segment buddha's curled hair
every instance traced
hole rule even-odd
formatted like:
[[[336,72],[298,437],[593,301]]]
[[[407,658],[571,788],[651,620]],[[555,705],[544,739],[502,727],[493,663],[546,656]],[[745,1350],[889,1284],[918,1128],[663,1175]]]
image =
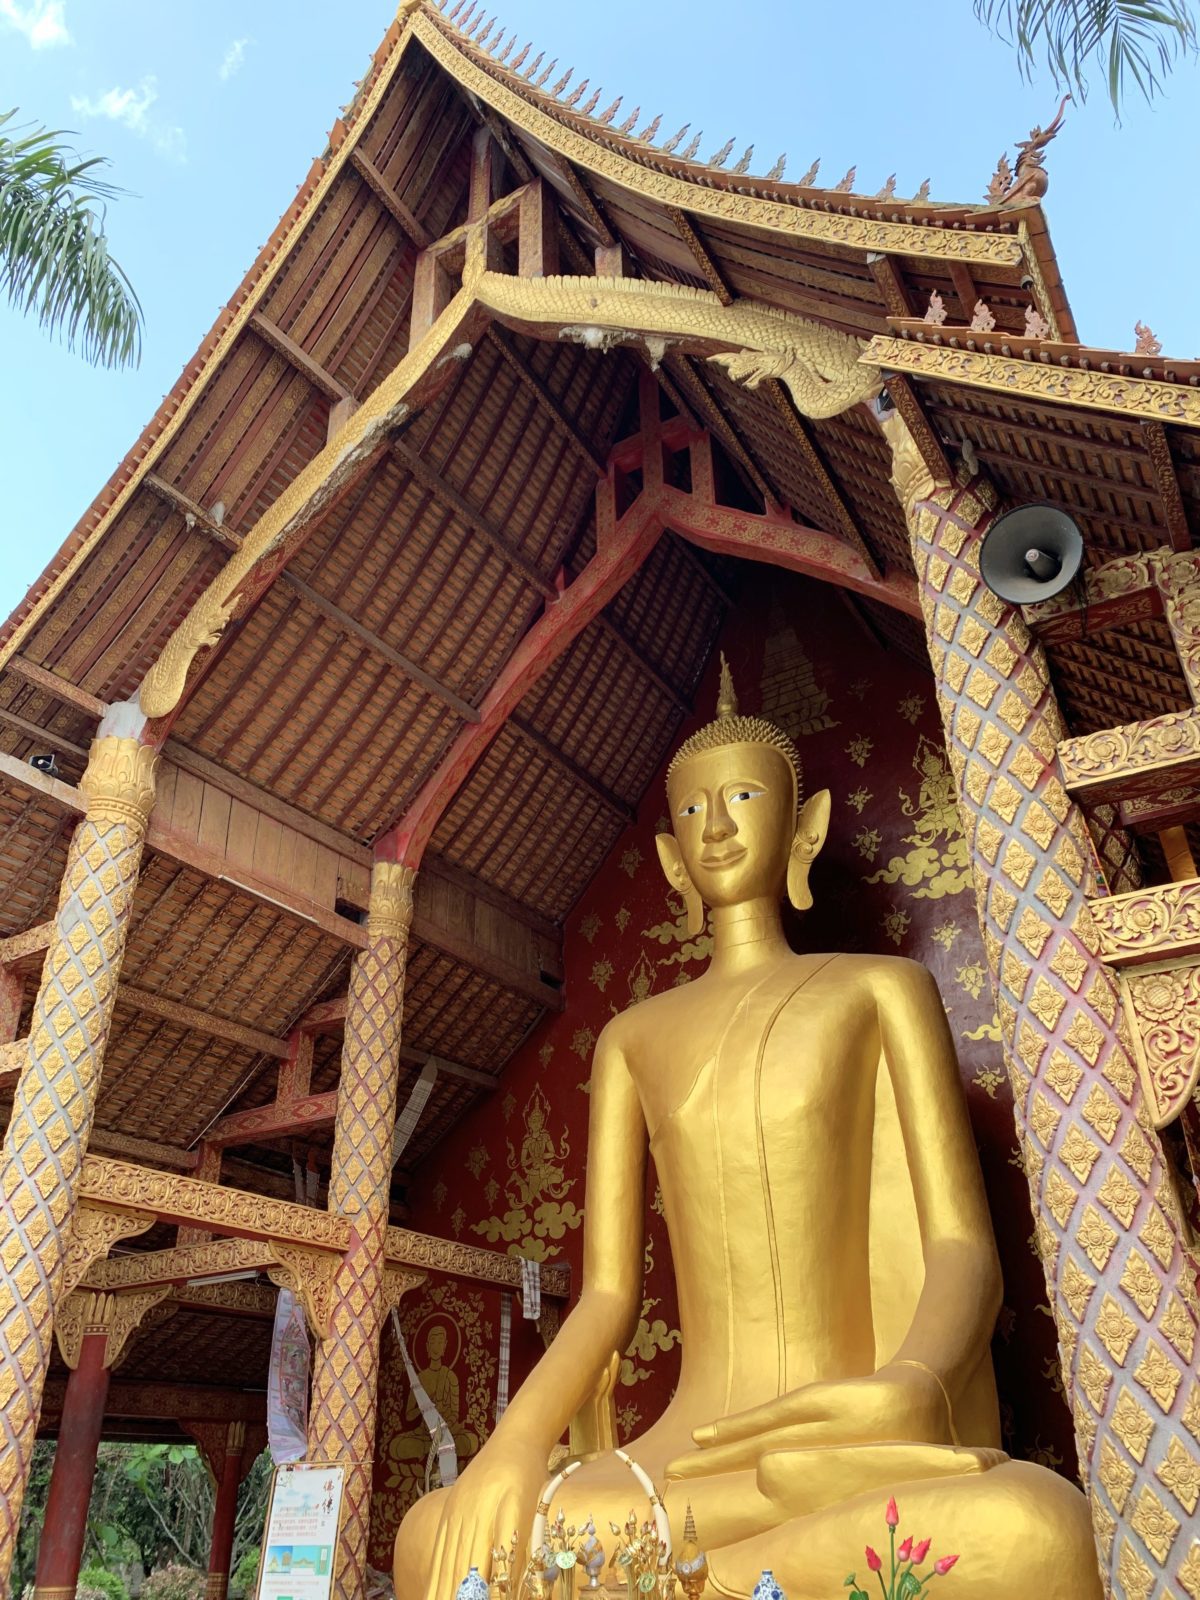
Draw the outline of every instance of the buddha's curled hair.
[[[764,718],[740,715],[728,662],[722,652],[720,682],[716,719],[696,731],[679,748],[669,764],[667,774],[668,781],[679,766],[693,756],[702,752],[744,743],[764,745],[778,751],[787,761],[795,774],[798,810],[803,796],[802,760],[793,739]]]

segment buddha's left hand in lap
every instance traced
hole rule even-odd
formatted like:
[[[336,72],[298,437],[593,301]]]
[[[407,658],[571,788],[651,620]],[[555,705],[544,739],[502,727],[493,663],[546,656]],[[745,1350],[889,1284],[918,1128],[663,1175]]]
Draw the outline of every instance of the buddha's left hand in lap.
[[[897,1362],[863,1378],[815,1382],[787,1393],[775,1400],[696,1429],[692,1435],[698,1447],[668,1464],[668,1478],[691,1478],[755,1468],[762,1456],[772,1451],[900,1441],[951,1446],[954,1442],[944,1390],[934,1374],[920,1366]]]

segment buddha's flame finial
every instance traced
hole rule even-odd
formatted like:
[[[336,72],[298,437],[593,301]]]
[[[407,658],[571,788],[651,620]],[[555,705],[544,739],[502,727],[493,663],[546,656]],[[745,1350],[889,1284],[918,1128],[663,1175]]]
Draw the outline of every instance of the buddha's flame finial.
[[[728,660],[722,651],[717,708],[717,720],[727,720],[737,716],[739,709]]]

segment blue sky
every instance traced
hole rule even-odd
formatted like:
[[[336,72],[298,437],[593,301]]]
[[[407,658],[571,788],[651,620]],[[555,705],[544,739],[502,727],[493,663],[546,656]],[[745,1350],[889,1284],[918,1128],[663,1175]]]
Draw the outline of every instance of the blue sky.
[[[134,281],[147,313],[142,367],[131,373],[95,372],[0,304],[0,461],[5,486],[0,521],[0,616],[12,609],[150,417],[283,212],[394,13],[385,0],[52,0],[0,0],[0,109],[19,105],[23,119],[76,131],[79,149],[111,158],[110,179],[132,192],[111,210],[111,247]],[[1044,71],[1025,85],[1011,50],[975,22],[970,0],[859,0],[853,7],[798,0],[751,0],[733,8],[706,0],[606,0],[601,4],[498,0],[500,20],[615,96],[663,118],[663,138],[689,119],[709,154],[729,138],[757,145],[753,171],[764,172],[787,150],[792,178],[821,156],[821,179],[833,185],[856,162],[859,188],[872,193],[895,171],[899,193],[913,193],[928,176],[935,200],[980,200],[1000,152],[1053,115],[1058,96]],[[1135,320],[1146,320],[1172,355],[1192,358],[1200,349],[1194,264],[1199,224],[1192,195],[1200,126],[1200,66],[1184,63],[1153,110],[1131,100],[1118,128],[1100,82],[1085,106],[1069,108],[1067,126],[1049,153],[1048,217],[1082,339],[1093,344],[1129,350]]]

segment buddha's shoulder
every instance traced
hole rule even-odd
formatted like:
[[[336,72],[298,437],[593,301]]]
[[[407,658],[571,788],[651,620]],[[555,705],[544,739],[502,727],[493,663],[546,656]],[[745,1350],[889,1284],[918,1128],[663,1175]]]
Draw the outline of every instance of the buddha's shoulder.
[[[910,958],[883,954],[860,953],[841,956],[837,961],[837,969],[845,979],[852,978],[879,992],[938,993],[933,975],[925,965]]]

